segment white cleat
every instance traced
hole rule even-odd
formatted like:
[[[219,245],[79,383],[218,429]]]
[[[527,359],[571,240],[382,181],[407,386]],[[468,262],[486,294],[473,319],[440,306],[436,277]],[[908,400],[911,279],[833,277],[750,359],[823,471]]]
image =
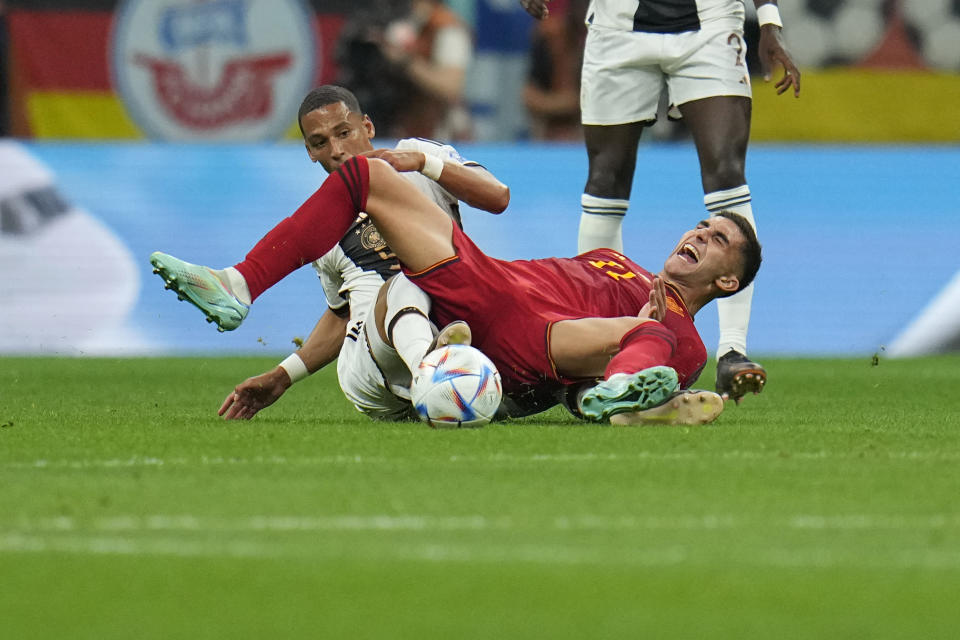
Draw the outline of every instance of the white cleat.
[[[438,334],[435,340],[434,349],[448,345],[470,345],[472,340],[472,333],[470,327],[465,321],[457,320],[446,325]]]
[[[610,417],[610,424],[615,425],[697,425],[708,424],[717,418],[724,409],[724,400],[719,394],[710,391],[700,390],[688,390],[675,392],[666,402],[645,410],[617,414]]]

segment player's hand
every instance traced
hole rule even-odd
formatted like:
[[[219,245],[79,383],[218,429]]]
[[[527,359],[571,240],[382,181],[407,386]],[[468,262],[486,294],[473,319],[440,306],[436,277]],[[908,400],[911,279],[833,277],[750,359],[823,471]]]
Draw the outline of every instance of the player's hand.
[[[761,27],[761,31],[758,52],[763,74],[764,81],[769,82],[777,64],[783,67],[784,75],[775,85],[776,91],[779,96],[792,87],[795,97],[799,97],[801,85],[801,74],[784,46],[781,36],[781,29],[775,25],[768,24]]]
[[[217,413],[226,420],[243,419],[250,420],[262,409],[272,404],[283,395],[287,388],[292,384],[289,377],[282,368],[278,367],[270,372],[249,378],[238,386],[226,397]]]
[[[667,308],[666,301],[666,290],[664,282],[659,276],[655,276],[648,303],[643,306],[637,317],[646,317],[657,321],[662,322],[665,317]]]
[[[388,162],[396,171],[401,172],[418,171],[423,168],[425,160],[425,153],[418,151],[411,151],[388,149],[376,149],[362,154],[368,157],[377,158]]]
[[[520,4],[527,12],[531,16],[538,19],[544,19],[550,14],[547,5],[550,0],[520,0]]]

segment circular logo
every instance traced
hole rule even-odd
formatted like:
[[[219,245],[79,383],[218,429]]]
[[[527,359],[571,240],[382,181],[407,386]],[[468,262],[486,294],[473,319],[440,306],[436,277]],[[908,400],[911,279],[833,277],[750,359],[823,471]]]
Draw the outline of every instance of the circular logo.
[[[361,244],[365,249],[372,250],[379,250],[385,247],[386,244],[379,231],[372,223],[366,223],[361,230]]]
[[[165,140],[206,140],[255,141],[279,138],[295,118],[296,110],[313,82],[315,47],[311,15],[300,0],[122,0],[112,30],[112,72],[115,85],[131,117],[149,137]]]

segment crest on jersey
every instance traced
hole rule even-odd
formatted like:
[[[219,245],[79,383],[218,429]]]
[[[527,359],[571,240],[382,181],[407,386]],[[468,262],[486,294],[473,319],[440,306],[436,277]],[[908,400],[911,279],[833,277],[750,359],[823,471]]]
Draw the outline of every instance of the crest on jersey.
[[[253,141],[279,138],[292,122],[300,101],[312,84],[316,49],[310,14],[301,0],[123,0],[113,23],[111,60],[114,83],[132,119],[150,137],[165,140],[212,140]]]
[[[366,249],[371,250],[381,250],[387,246],[378,229],[370,221],[363,225],[359,231],[361,245]]]

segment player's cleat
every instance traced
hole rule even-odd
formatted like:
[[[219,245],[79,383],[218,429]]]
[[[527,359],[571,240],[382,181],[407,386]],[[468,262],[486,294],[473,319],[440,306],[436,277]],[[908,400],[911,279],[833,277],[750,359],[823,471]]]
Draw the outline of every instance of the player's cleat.
[[[213,271],[206,267],[185,262],[167,254],[155,251],[150,257],[150,261],[154,267],[154,272],[161,276],[165,283],[165,288],[176,292],[179,300],[186,300],[201,310],[206,316],[208,322],[216,323],[220,332],[236,329],[243,322],[249,311],[249,307],[238,300]]]
[[[672,368],[664,366],[654,366],[632,374],[617,373],[588,390],[580,397],[579,406],[582,415],[588,419],[596,421],[602,421],[621,413],[642,411],[666,402],[679,386],[677,375]]]
[[[453,344],[466,345],[470,345],[472,340],[472,333],[470,327],[465,321],[459,320],[450,323],[440,330],[435,339],[430,351],[440,347]]]
[[[731,350],[718,359],[716,374],[716,391],[725,398],[732,398],[738,404],[747,393],[759,394],[766,384],[766,371],[761,365],[750,360],[746,356],[735,350]]]
[[[685,390],[674,393],[666,402],[648,409],[640,411],[622,413],[611,416],[610,423],[614,425],[700,425],[712,422],[724,410],[724,402],[721,396],[713,392],[704,390]]]

